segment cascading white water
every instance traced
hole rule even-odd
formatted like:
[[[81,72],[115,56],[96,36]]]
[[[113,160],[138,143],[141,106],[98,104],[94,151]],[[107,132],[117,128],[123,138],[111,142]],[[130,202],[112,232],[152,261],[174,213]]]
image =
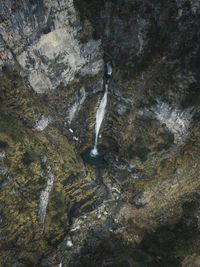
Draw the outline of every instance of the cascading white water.
[[[94,146],[90,153],[90,154],[92,157],[96,157],[98,154],[97,143],[98,145],[98,138],[101,125],[104,118],[105,112],[106,112],[107,100],[108,88],[108,84],[105,84],[105,92],[103,97],[97,110],[96,117],[95,134],[95,141]]]
[[[48,172],[49,176],[48,176],[46,188],[43,190],[42,191],[40,197],[39,211],[39,215],[40,215],[42,219],[43,227],[44,229],[44,225],[46,216],[46,212],[49,200],[50,195],[53,185],[55,176],[54,175],[51,170],[51,168],[52,167],[48,166]]]
[[[111,77],[112,73],[112,64],[109,60],[109,62],[107,62],[106,67],[106,73],[107,77]]]

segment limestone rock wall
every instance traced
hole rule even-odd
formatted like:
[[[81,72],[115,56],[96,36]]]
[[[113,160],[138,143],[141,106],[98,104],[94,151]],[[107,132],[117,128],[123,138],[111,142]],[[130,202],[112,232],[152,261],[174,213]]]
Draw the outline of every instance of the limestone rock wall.
[[[91,40],[84,44],[79,42],[78,34],[82,27],[76,15],[76,11],[72,0],[68,1],[44,1],[40,2],[28,1],[7,1],[1,3],[1,22],[0,26],[1,46],[1,65],[11,63],[17,63],[21,70],[22,74],[27,76],[30,83],[34,90],[40,93],[54,89],[61,83],[67,84],[73,80],[78,73],[82,75],[95,75],[102,71],[103,65],[100,45],[101,41],[95,41]]]

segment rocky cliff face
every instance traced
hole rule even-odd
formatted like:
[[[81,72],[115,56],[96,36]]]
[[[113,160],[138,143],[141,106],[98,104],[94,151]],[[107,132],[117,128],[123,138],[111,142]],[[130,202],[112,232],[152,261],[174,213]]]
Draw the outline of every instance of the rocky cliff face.
[[[178,266],[191,264],[198,260],[199,246],[199,162],[200,125],[199,120],[200,101],[199,92],[200,78],[199,44],[200,38],[199,1],[193,0],[162,1],[96,0],[11,1],[7,0],[0,4],[0,191],[0,227],[1,237],[0,266]],[[89,153],[94,143],[96,111],[102,98],[105,82],[108,82],[108,102],[104,119],[100,129],[99,148],[100,155],[96,158],[92,158]],[[109,79],[105,72],[105,64],[112,61],[113,72]]]
[[[88,75],[95,75],[102,71],[102,59],[100,46],[101,42],[91,40],[86,43],[80,43],[78,39],[78,35],[82,27],[79,20],[77,18],[75,9],[72,1],[44,1],[39,4],[32,1],[23,1],[19,2],[7,1],[1,4],[1,46],[2,64],[17,64],[22,74],[27,77],[33,89],[39,93],[54,89],[62,82],[66,85],[71,81],[73,81],[78,73],[83,76]]]

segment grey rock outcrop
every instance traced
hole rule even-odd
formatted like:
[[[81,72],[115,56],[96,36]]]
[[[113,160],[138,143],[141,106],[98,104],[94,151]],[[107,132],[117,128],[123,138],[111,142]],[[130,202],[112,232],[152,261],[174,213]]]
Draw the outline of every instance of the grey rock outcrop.
[[[101,54],[100,41],[95,41],[91,40],[87,43],[81,44],[78,38],[78,33],[81,29],[81,25],[76,15],[76,12],[72,0],[66,1],[51,1],[45,0],[40,3],[32,1],[7,1],[0,4],[1,13],[0,34],[0,66],[10,63],[12,64],[17,63],[21,70],[22,74],[27,76],[31,86],[36,92],[41,93],[56,88],[61,82],[66,85],[74,79],[76,74],[85,75],[95,75],[102,70],[103,64]]]

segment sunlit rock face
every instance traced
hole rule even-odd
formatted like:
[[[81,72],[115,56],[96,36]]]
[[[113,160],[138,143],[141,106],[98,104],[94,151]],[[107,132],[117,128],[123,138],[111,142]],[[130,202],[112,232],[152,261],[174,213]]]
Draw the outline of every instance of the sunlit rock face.
[[[41,117],[36,123],[34,127],[34,129],[35,129],[39,131],[43,131],[48,125],[51,121],[51,118],[48,116],[46,116],[42,115]]]
[[[174,134],[175,141],[184,141],[187,137],[189,133],[189,129],[192,119],[194,112],[193,108],[188,108],[183,110],[176,108],[174,108],[168,104],[159,100],[158,100],[156,105],[145,111],[146,115],[150,115],[153,116],[160,121],[161,124],[165,124],[168,129]]]
[[[66,114],[66,118],[69,124],[70,124],[76,115],[76,113],[80,110],[81,106],[84,102],[86,98],[86,92],[84,86],[82,89],[81,87],[79,94],[76,95],[76,99],[74,103],[67,109]]]
[[[18,5],[17,2],[7,1],[1,4],[1,11],[3,14],[3,19],[0,25],[0,32],[1,36],[0,45],[0,56],[3,62],[17,62],[23,74],[27,76],[31,86],[36,92],[41,93],[56,88],[60,83],[67,84],[74,79],[75,74],[86,75],[86,74],[93,75],[97,74],[102,68],[102,61],[101,56],[100,41],[88,41],[82,45],[78,39],[78,33],[81,28],[80,23],[76,15],[72,0],[68,1],[50,1],[46,0],[41,3],[30,2],[24,1],[23,5]]]

